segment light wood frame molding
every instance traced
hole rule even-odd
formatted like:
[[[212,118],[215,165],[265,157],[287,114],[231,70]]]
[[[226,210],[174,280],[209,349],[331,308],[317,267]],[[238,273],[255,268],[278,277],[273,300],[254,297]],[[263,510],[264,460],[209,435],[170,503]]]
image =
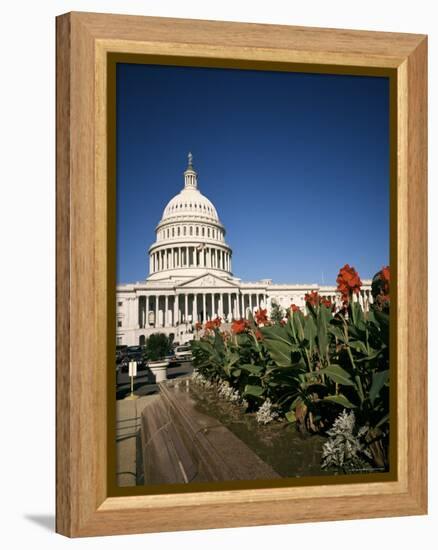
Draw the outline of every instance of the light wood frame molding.
[[[195,529],[423,514],[427,513],[427,37],[423,35],[339,30],[73,12],[57,17],[57,390],[57,531],[70,537]],[[170,494],[112,497],[107,494],[107,302],[106,271],[107,266],[106,125],[106,61],[108,52],[137,53],[195,58],[386,68],[395,69],[397,77],[397,342],[397,481]]]

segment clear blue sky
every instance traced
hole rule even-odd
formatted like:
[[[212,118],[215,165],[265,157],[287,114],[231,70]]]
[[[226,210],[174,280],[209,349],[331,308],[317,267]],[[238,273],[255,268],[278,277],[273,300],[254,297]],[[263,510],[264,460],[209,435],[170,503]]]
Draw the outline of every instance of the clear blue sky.
[[[245,280],[271,278],[276,282],[334,283],[340,266],[349,263],[355,266],[363,278],[368,278],[389,262],[389,79],[382,77],[350,76],[119,64],[117,72],[117,282],[143,281],[148,271],[147,249],[155,238],[154,230],[168,201],[182,189],[188,151],[192,151],[200,190],[214,203],[227,232],[226,238],[233,251],[233,273]]]

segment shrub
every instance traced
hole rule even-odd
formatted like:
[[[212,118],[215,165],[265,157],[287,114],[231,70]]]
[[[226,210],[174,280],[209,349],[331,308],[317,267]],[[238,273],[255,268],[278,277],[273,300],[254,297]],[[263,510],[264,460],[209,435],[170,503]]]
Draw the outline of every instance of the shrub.
[[[146,360],[151,361],[158,361],[163,359],[172,352],[172,344],[173,340],[172,336],[168,337],[165,333],[156,333],[150,335],[146,342],[144,355]]]

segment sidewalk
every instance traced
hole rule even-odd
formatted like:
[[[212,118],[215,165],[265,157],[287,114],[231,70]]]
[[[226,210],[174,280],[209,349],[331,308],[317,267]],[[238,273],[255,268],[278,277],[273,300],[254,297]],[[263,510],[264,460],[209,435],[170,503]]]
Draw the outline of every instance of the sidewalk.
[[[135,400],[118,400],[116,404],[116,431],[117,453],[117,481],[120,486],[133,486],[143,483],[143,468],[137,468],[137,464],[141,465],[140,424],[141,413],[145,406],[154,400],[159,398],[159,393],[150,395],[142,396]]]

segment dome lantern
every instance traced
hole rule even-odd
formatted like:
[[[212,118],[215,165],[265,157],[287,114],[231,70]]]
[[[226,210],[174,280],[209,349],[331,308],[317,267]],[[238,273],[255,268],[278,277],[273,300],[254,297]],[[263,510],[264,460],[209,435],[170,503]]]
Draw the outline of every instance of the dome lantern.
[[[189,152],[188,155],[188,164],[187,168],[184,173],[185,185],[185,189],[197,189],[197,174],[193,167],[193,156],[191,152]]]

